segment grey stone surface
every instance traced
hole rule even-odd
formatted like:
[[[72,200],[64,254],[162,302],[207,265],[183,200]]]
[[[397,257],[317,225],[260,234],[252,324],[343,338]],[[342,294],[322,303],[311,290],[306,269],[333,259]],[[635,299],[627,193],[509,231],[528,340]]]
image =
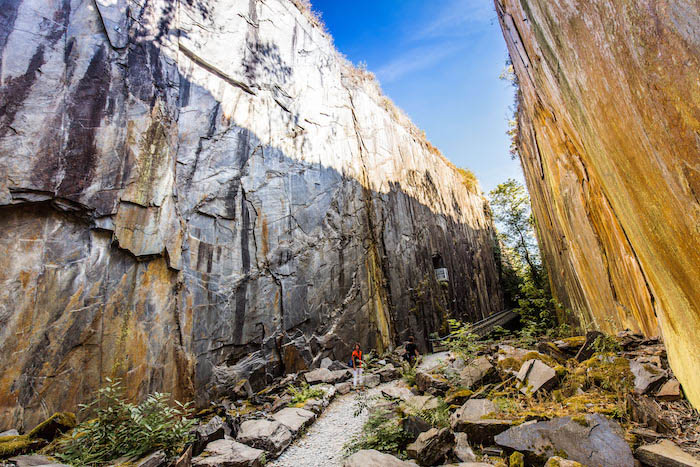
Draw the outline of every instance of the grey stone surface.
[[[294,436],[297,433],[303,428],[311,424],[315,420],[316,416],[314,412],[299,408],[288,407],[281,410],[274,414],[272,418],[287,427],[291,431]]]
[[[571,460],[562,458],[558,456],[553,456],[548,459],[544,467],[585,467],[584,465],[578,462]]]
[[[541,361],[534,358],[523,363],[516,377],[521,383],[520,392],[527,395],[535,394],[538,391],[551,389],[557,382],[556,371]]]
[[[11,429],[3,432],[0,432],[0,437],[9,436],[18,436],[19,434],[19,432],[15,429]]]
[[[492,444],[495,436],[505,431],[511,427],[512,421],[486,418],[487,415],[499,411],[494,403],[487,399],[470,399],[452,414],[450,421],[451,426],[454,431],[466,433],[470,443],[477,445],[488,445]]]
[[[372,388],[376,387],[381,383],[381,379],[379,375],[375,374],[369,374],[364,376],[364,383],[368,388]]]
[[[192,466],[197,467],[203,466],[220,467],[262,467],[265,452],[260,449],[253,448],[235,441],[229,440],[217,440],[207,445],[205,450],[204,455],[196,457],[192,459]]]
[[[158,450],[141,459],[140,459],[133,463],[137,467],[161,467],[167,465],[167,456],[164,451]]]
[[[662,369],[655,365],[635,359],[630,361],[630,370],[634,376],[634,390],[639,394],[644,394],[656,389],[667,376],[666,372]]]
[[[50,459],[46,456],[40,455],[23,455],[12,457],[6,460],[11,464],[8,465],[14,465],[17,467],[69,467],[68,465],[59,463]]]
[[[347,356],[358,335],[364,348],[388,348],[394,335],[406,334],[425,315],[426,330],[413,331],[422,343],[440,326],[441,312],[426,306],[415,312],[411,291],[422,277],[434,274],[431,257],[434,251],[449,259],[452,282],[446,300],[465,322],[501,310],[502,301],[492,246],[493,224],[481,194],[465,185],[459,172],[427,142],[418,129],[382,95],[378,84],[340,58],[330,39],[289,1],[206,0],[130,2],[126,0],[73,1],[15,0],[5,6],[0,48],[3,76],[0,139],[0,297],[0,387],[13,387],[0,408],[0,429],[38,424],[43,402],[59,411],[88,400],[112,368],[119,368],[134,398],[156,389],[203,406],[220,385],[212,384],[217,367],[235,367],[227,376],[248,380],[255,392],[282,373],[310,368],[316,355]],[[443,296],[437,285],[429,281],[427,293]]]
[[[528,422],[511,428],[495,437],[495,444],[524,453],[530,462],[543,462],[550,457],[560,453],[565,453],[568,459],[577,461],[585,465],[597,465],[613,467],[634,467],[634,460],[630,447],[622,437],[622,429],[617,423],[597,414],[587,414],[583,423],[570,417],[563,417],[541,422]]]
[[[420,434],[416,440],[407,446],[406,451],[410,457],[416,459],[421,466],[432,466],[446,458],[452,449],[454,442],[454,434],[447,428],[433,428]]]
[[[312,384],[325,383],[334,382],[334,376],[332,371],[327,368],[319,368],[304,374],[303,376],[307,383]]]
[[[495,373],[495,369],[493,366],[485,356],[480,356],[470,362],[466,363],[465,367],[459,373],[461,385],[469,389],[475,387],[485,381]]]
[[[453,449],[454,455],[462,462],[473,462],[477,460],[477,458],[469,443],[468,435],[465,433],[458,432],[454,433],[455,441],[455,445]]]
[[[700,459],[685,452],[673,442],[669,440],[663,440],[658,443],[643,445],[636,449],[635,453],[635,457],[646,465],[653,467],[700,467]]]
[[[351,391],[352,387],[352,383],[350,382],[343,382],[341,383],[336,383],[335,386],[336,390],[338,394],[342,395],[346,394]]]
[[[393,456],[374,450],[361,450],[348,457],[343,463],[343,467],[402,467],[417,466],[416,462],[407,461],[403,461]]]
[[[262,449],[271,455],[271,457],[276,457],[288,447],[292,440],[292,433],[286,426],[279,422],[259,419],[261,420],[249,420],[242,423],[239,430],[236,440],[239,442],[258,449]]]
[[[193,455],[196,456],[202,452],[208,444],[216,440],[223,439],[226,434],[230,435],[231,431],[224,420],[220,417],[215,415],[208,422],[197,427],[195,433],[196,438],[193,447]]]

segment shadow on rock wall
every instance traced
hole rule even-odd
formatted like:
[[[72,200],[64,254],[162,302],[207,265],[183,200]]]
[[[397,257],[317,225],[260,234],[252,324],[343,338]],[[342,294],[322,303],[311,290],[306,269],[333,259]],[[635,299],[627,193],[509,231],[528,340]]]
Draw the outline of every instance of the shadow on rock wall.
[[[257,38],[251,51],[259,56],[248,66],[264,84],[246,89],[219,68],[180,48],[199,70],[218,80],[206,87],[186,79],[171,56],[162,15],[144,13],[126,40],[110,29],[108,42],[93,11],[70,12],[59,6],[56,11],[90,18],[96,32],[55,42],[50,34],[23,37],[22,58],[5,54],[5,73],[26,68],[14,78],[24,93],[2,88],[13,99],[2,111],[0,139],[0,243],[5,253],[0,259],[0,357],[5,371],[0,375],[0,429],[30,427],[55,410],[74,410],[110,377],[122,377],[133,400],[158,389],[203,404],[224,385],[246,378],[257,388],[282,373],[314,367],[325,355],[345,361],[353,343],[360,340],[365,349],[386,348],[414,333],[425,348],[429,334],[441,330],[448,315],[474,321],[500,309],[501,299],[493,256],[490,223],[460,222],[437,206],[448,205],[453,212],[482,206],[479,199],[464,207],[465,196],[422,169],[378,192],[338,169],[304,159],[304,137],[288,96],[278,85],[291,72],[275,47]],[[220,86],[271,93],[271,108],[285,116],[294,153],[276,147],[221,109],[227,104],[208,89]],[[449,270],[452,285],[444,289],[435,282],[432,257],[439,253]],[[45,27],[26,18],[17,27],[12,17],[2,30]],[[427,205],[401,188],[412,188],[436,204]],[[156,31],[140,31],[152,19]],[[109,25],[109,11],[98,20]]]

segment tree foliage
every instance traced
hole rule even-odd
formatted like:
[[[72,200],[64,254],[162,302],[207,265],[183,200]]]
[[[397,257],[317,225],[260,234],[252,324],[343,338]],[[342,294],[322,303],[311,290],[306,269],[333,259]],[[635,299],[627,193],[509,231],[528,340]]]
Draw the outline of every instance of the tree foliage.
[[[128,402],[125,398],[120,383],[108,379],[108,385],[98,391],[98,396],[92,403],[82,406],[87,413],[94,412],[94,417],[82,423],[59,441],[55,455],[60,461],[73,465],[100,465],[121,457],[137,459],[149,453],[160,449],[170,456],[177,454],[192,438],[191,431],[195,424],[194,420],[190,418],[190,404],[181,404],[175,400],[175,407],[169,405],[169,395],[161,393],[150,394],[144,401],[137,405]]]
[[[521,315],[521,320],[527,333],[537,333],[554,328],[557,324],[556,313],[557,303],[552,297],[547,276],[539,250],[535,234],[535,222],[532,215],[529,196],[524,186],[514,179],[509,179],[490,192],[490,203],[500,231],[497,251],[501,267],[501,278],[508,301],[515,306],[515,310]]]

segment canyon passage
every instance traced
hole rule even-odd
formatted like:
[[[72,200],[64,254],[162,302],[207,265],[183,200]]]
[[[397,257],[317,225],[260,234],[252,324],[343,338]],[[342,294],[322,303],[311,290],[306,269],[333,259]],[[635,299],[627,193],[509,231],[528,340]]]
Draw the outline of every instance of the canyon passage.
[[[494,214],[477,181],[450,162],[385,94],[371,73],[346,61],[306,2],[294,0],[8,0],[0,13],[0,431],[28,432],[56,412],[74,412],[110,380],[119,379],[128,400],[139,401],[158,391],[202,409],[227,396],[262,392],[288,375],[318,370],[324,360],[346,363],[355,344],[387,356],[413,335],[422,353],[431,352],[450,331],[450,321],[478,323],[514,307],[504,292],[504,261]],[[560,305],[558,321],[580,331],[636,336],[638,346],[660,345],[689,410],[700,405],[700,79],[700,5],[695,0],[494,0],[494,7],[508,49],[517,86],[514,140],[531,200],[537,239],[552,296]]]

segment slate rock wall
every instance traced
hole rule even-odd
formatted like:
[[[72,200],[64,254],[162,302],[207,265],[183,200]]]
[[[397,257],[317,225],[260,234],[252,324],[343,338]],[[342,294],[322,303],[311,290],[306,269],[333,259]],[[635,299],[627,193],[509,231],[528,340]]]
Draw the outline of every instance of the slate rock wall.
[[[557,297],[575,312],[581,324],[611,332],[627,328],[651,335],[663,334],[671,365],[692,403],[700,405],[700,356],[697,337],[700,332],[700,135],[700,4],[693,0],[598,0],[594,1],[496,0],[495,4],[519,82],[519,148],[537,222],[539,237]]]
[[[345,63],[309,15],[287,0],[147,0],[9,0],[0,13],[0,244],[3,252],[0,261],[0,429],[30,427],[52,411],[75,408],[109,377],[121,377],[134,400],[156,389],[203,404],[224,386],[246,377],[257,388],[278,374],[314,366],[324,355],[345,360],[355,340],[366,348],[387,349],[412,333],[426,346],[428,335],[444,327],[447,315],[474,321],[501,309],[502,301],[492,247],[494,231],[486,202],[388,99],[368,75]],[[435,283],[432,255],[440,254],[450,272],[450,287],[444,288]]]

